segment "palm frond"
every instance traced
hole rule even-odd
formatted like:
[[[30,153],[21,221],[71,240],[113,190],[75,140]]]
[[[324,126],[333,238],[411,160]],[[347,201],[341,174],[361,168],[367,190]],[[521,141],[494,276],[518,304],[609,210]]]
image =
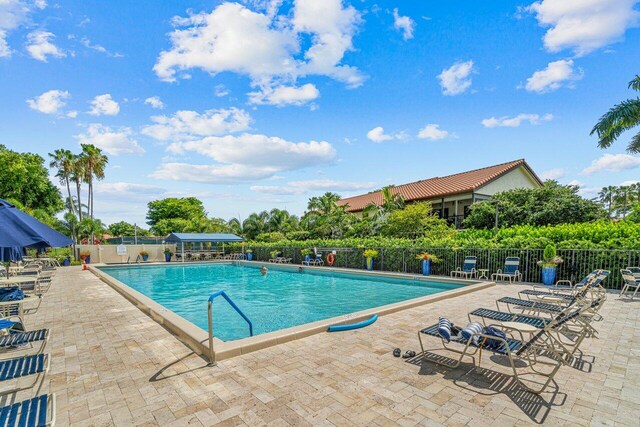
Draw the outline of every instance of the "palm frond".
[[[628,83],[628,88],[638,91],[640,91],[640,75],[636,75],[634,79]]]
[[[640,99],[630,99],[617,104],[601,117],[590,133],[590,135],[597,134],[599,140],[598,144],[600,148],[607,148],[618,138],[621,133],[640,124]]]
[[[630,153],[640,154],[640,132],[639,132],[633,136],[626,150]]]

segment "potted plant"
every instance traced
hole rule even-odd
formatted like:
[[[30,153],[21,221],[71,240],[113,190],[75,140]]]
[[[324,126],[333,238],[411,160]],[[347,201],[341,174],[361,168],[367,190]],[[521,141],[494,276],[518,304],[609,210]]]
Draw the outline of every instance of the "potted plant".
[[[247,260],[252,261],[253,259],[253,251],[250,249],[248,249],[245,251]]]
[[[270,252],[271,258],[271,259],[275,259],[279,256],[280,252],[279,250],[274,250]]]
[[[421,270],[423,275],[426,276],[430,275],[431,269],[431,263],[433,263],[441,261],[434,255],[427,253],[429,252],[425,252],[420,254],[416,255],[416,259],[421,260]]]
[[[139,253],[140,257],[141,256],[143,261],[146,262],[148,259],[149,255],[148,251],[145,250],[141,250]]]
[[[165,248],[164,250],[165,260],[166,262],[170,262],[172,257],[173,253],[170,248]],[[147,261],[145,260],[143,255],[143,260]]]
[[[363,255],[366,259],[366,266],[367,270],[372,271],[374,266],[374,260],[378,255],[378,251],[373,249],[366,249],[363,253]]]
[[[548,244],[545,248],[543,254],[543,259],[537,262],[542,268],[542,280],[543,284],[548,285],[553,285],[555,282],[557,266],[563,262],[563,259],[557,255],[556,248],[554,244]]]
[[[302,248],[301,253],[304,257],[305,262],[310,262],[311,258],[311,256],[310,256],[313,251],[310,249],[303,249]]]
[[[85,250],[80,252],[80,258],[84,263],[89,264],[90,262],[91,251]]]

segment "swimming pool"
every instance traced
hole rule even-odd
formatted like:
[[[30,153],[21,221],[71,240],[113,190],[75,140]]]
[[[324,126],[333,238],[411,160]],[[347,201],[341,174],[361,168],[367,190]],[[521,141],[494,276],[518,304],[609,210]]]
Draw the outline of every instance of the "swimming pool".
[[[102,271],[201,328],[207,331],[207,299],[213,292],[224,290],[254,324],[254,335],[266,333],[329,318],[464,287],[465,283],[429,281],[338,272],[325,269],[306,269],[302,272],[289,268],[270,267],[267,276],[260,275],[260,264],[211,263],[207,264],[131,267],[100,267]],[[225,342],[249,337],[248,325],[223,299],[216,299],[213,304],[214,320],[214,335]]]

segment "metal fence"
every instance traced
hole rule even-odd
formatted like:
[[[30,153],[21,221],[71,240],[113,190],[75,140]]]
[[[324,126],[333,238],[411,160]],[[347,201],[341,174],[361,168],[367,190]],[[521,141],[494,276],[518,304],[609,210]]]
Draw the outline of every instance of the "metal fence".
[[[138,245],[147,244],[163,244],[166,237],[143,236],[122,236],[120,237],[115,237],[106,239],[105,244],[119,245],[120,244]]]
[[[420,261],[415,257],[426,251],[438,257],[440,262],[432,264],[432,274],[448,276],[451,271],[462,266],[465,256],[477,256],[477,269],[489,269],[489,275],[504,267],[505,257],[516,256],[520,258],[520,271],[523,276],[522,280],[528,282],[541,282],[541,269],[536,263],[543,258],[543,249],[462,249],[440,248],[368,248],[377,250],[379,254],[374,263],[374,270],[420,274],[421,270]],[[557,254],[565,261],[558,266],[557,280],[579,280],[595,269],[611,270],[612,274],[604,283],[609,289],[621,289],[623,282],[619,270],[628,266],[640,265],[640,250],[584,250],[580,249],[572,250],[558,249]],[[333,251],[337,251],[334,266],[359,269],[366,269],[366,261],[362,254],[363,248],[334,248],[316,248],[324,256]],[[304,258],[299,247],[276,248],[283,257],[291,258],[293,263],[300,263]],[[268,261],[274,248],[253,247],[254,259],[260,261]]]

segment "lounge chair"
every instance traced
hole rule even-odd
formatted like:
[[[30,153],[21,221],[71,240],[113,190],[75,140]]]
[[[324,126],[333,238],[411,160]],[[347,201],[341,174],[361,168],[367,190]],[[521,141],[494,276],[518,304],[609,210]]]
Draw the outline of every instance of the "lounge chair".
[[[11,381],[34,375],[36,379],[28,386],[17,387],[7,390],[3,389],[0,393],[2,395],[32,388],[35,384],[40,383],[36,391],[36,395],[41,388],[44,377],[48,371],[50,366],[50,357],[46,354],[35,354],[24,356],[0,361],[0,382]]]
[[[505,260],[504,268],[499,270],[491,276],[493,280],[508,280],[511,284],[513,280],[520,281],[522,276],[521,272],[519,271],[519,267],[520,257],[507,257]]]
[[[464,349],[460,350],[449,346],[447,341],[438,333],[439,323],[419,331],[418,335],[423,357],[426,358],[422,336],[428,335],[440,338],[442,343],[443,349],[461,355],[453,364],[442,362],[437,359],[430,360],[437,364],[451,368],[455,368],[460,365],[464,357],[470,357],[475,365],[475,355],[483,350],[506,356],[509,361],[516,381],[525,389],[535,394],[540,394],[549,386],[558,370],[565,362],[560,354],[552,348],[548,348],[547,337],[551,328],[560,326],[577,315],[577,312],[562,319],[556,318],[535,334],[533,334],[529,340],[517,339],[510,337],[503,338],[483,333],[474,333],[467,340],[461,336],[452,336],[449,341],[464,345]],[[533,388],[524,383],[520,376],[531,374],[540,376],[546,379],[539,388]],[[516,362],[523,363],[533,372],[519,373],[516,367]],[[538,365],[545,365],[551,368],[550,372],[544,372],[535,368]],[[495,328],[500,329],[500,325],[490,325]],[[547,350],[544,354],[540,349]],[[552,357],[545,356],[550,353]]]
[[[625,268],[630,271],[637,280],[640,280],[640,267],[633,267],[629,266],[629,267]]]
[[[20,319],[13,320],[11,318],[0,319],[0,327],[7,330],[8,334],[0,336],[0,354],[4,354],[16,351],[21,351],[35,349],[35,353],[42,353],[48,342],[49,336],[49,329],[43,329],[26,331],[23,324]]]
[[[23,426],[35,427],[54,426],[56,415],[56,399],[54,394],[49,395],[42,395],[19,402],[0,407],[0,426],[6,427]]]
[[[450,277],[463,277],[467,279],[470,278],[476,277],[477,273],[476,266],[477,261],[477,257],[473,256],[466,256],[462,268],[459,267],[455,270],[450,272]]]
[[[631,297],[633,299],[636,295],[640,286],[640,279],[635,276],[631,270],[627,269],[621,269],[620,271],[624,280],[624,285],[621,291],[620,297],[624,296],[631,288],[635,289]]]

